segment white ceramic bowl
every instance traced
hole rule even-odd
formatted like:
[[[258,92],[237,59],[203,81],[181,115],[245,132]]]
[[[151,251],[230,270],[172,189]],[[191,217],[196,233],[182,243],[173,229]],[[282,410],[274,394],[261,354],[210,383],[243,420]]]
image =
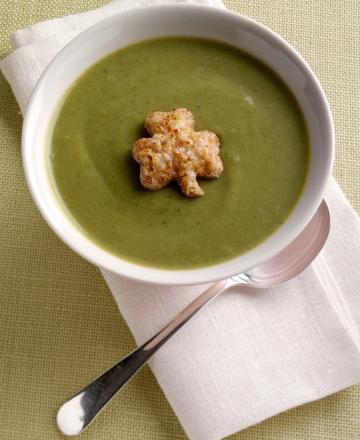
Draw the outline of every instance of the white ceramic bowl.
[[[41,213],[58,236],[80,255],[98,266],[127,277],[147,282],[176,285],[206,283],[225,278],[246,271],[279,252],[299,234],[314,214],[322,199],[332,165],[334,152],[334,137],[332,119],[328,104],[319,82],[306,63],[292,47],[276,34],[253,20],[225,10],[191,5],[173,5],[143,8],[120,13],[90,28],[67,45],[55,58],[46,70],[35,89],[25,117],[22,139],[23,159],[26,176],[33,197]],[[108,54],[120,48],[141,40],[168,35],[180,35],[204,37],[226,42],[251,54],[266,64],[282,78],[295,95],[304,114],[310,134],[311,152],[310,170],[305,189],[295,208],[283,226],[265,241],[247,253],[220,264],[193,270],[165,270],[137,265],[111,254],[96,244],[79,230],[65,211],[51,188],[48,161],[52,125],[59,105],[65,93],[75,80],[90,66]]]

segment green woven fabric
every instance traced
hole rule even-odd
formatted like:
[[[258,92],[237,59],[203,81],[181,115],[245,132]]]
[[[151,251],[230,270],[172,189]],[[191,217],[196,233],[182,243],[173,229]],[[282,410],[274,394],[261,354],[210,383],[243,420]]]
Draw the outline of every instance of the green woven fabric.
[[[113,301],[97,269],[74,254],[49,230],[34,206],[24,182],[20,153],[21,117],[9,87],[4,78],[0,76],[0,304],[0,440],[49,440],[63,438],[56,429],[55,416],[59,404],[100,372],[134,347],[134,342]],[[299,49],[317,74],[325,89],[333,111],[336,129],[337,149],[334,174],[354,206],[360,211],[360,176],[358,170],[360,158],[360,74],[360,0],[228,0],[226,6],[266,24]],[[145,368],[110,405],[106,411],[81,438],[90,440],[133,439],[165,440],[186,438],[181,427],[149,370]],[[360,385],[317,402],[295,409],[233,436],[237,440],[318,440],[322,439],[351,440],[360,439]],[[8,35],[14,30],[37,21],[89,9],[105,4],[105,0],[1,0],[0,5],[0,58],[9,52]]]

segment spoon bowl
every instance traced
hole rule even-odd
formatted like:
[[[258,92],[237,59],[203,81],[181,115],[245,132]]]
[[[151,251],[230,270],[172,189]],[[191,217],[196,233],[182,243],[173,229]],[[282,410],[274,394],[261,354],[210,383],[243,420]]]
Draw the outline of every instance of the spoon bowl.
[[[220,281],[214,284],[206,290],[195,300],[174,318],[165,328],[96,379],[80,391],[73,397],[61,406],[57,415],[57,423],[60,430],[63,434],[70,436],[78,435],[83,431],[114,396],[147,362],[160,347],[189,320],[208,303],[217,296],[231,287],[244,285],[255,288],[270,288],[287,281],[302,272],[313,260],[319,253],[326,241],[330,228],[330,214],[326,202],[323,200],[316,213],[310,222],[295,240],[278,254],[264,263],[249,271],[235,276],[229,279]]]
[[[249,286],[257,288],[265,288],[272,287],[285,282],[302,272],[318,254],[326,240],[330,230],[330,215],[328,207],[325,201],[323,200],[313,218],[295,240],[291,243],[277,255],[249,271],[231,278],[234,282],[239,279],[244,281]]]

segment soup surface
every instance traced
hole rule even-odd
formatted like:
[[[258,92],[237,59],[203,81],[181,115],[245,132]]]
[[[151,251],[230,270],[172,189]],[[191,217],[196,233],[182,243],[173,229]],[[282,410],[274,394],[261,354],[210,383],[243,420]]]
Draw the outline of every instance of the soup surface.
[[[307,131],[302,114],[294,98],[283,82],[263,64],[237,49],[221,43],[203,39],[179,37],[149,40],[122,49],[101,60],[82,75],[69,91],[62,105],[53,132],[50,160],[56,188],[65,207],[81,229],[93,240],[109,251],[128,260],[149,266],[176,269],[196,268],[221,262],[244,253],[263,241],[284,222],[295,205],[303,188],[309,162],[309,149]],[[201,198],[190,199],[180,193],[176,183],[156,192],[144,189],[139,182],[139,166],[131,157],[132,145],[137,138],[148,136],[142,127],[146,114],[154,110],[166,111],[184,106],[194,113],[196,130],[212,129],[220,138],[224,172],[217,180],[199,181],[206,194]]]

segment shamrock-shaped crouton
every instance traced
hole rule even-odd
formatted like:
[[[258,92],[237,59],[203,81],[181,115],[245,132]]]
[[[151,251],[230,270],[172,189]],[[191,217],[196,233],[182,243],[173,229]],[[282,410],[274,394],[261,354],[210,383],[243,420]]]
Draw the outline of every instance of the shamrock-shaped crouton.
[[[147,115],[145,121],[145,128],[152,137],[138,139],[134,144],[132,153],[133,157],[140,165],[140,180],[143,186],[150,190],[156,190],[162,188],[174,180],[178,182],[183,193],[189,197],[198,197],[204,194],[197,181],[197,177],[211,179],[219,177],[223,170],[223,164],[219,155],[220,142],[216,134],[210,131],[203,131],[195,132],[194,127],[194,118],[191,112],[183,107],[169,112],[154,111]]]

